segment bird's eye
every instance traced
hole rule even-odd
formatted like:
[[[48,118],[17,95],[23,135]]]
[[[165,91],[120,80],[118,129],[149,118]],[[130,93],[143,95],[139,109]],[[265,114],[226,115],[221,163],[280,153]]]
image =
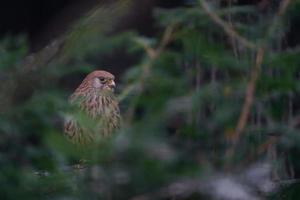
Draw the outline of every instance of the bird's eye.
[[[105,82],[105,78],[103,77],[101,77],[99,78],[100,82]]]

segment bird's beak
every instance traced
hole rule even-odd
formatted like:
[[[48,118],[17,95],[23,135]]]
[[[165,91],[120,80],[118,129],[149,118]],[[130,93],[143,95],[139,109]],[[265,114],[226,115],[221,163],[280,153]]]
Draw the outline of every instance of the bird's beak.
[[[109,87],[112,89],[114,89],[116,86],[115,82],[113,81],[115,80],[111,80],[109,84]]]

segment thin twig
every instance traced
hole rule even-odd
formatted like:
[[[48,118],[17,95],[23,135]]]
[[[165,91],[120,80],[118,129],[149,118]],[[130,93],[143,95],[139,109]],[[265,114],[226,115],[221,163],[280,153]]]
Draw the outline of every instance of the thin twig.
[[[229,41],[232,47],[234,55],[238,60],[239,58],[239,52],[237,46],[236,39],[233,37],[229,37]],[[231,14],[232,13],[228,12],[228,21],[229,27],[233,27],[232,18]],[[231,8],[232,6],[232,0],[228,0],[228,7]]]
[[[246,92],[245,99],[239,119],[236,127],[235,134],[233,138],[233,143],[231,147],[226,151],[226,156],[227,158],[231,158],[235,151],[236,146],[240,138],[240,136],[244,130],[247,124],[250,113],[250,111],[252,107],[255,95],[256,85],[260,75],[261,68],[265,54],[266,50],[266,45],[263,43],[258,49],[256,57],[256,60],[255,65],[251,72],[250,79],[248,83]],[[290,0],[283,0],[276,15],[274,17],[273,23],[270,25],[269,30],[266,36],[270,36],[270,30],[274,28],[271,28],[278,22],[275,19],[282,16],[286,10],[290,2]],[[266,40],[267,42],[267,38],[265,38]]]
[[[233,138],[232,142],[233,142],[232,146],[227,150],[226,155],[227,158],[231,158],[234,153],[237,142],[238,143],[240,136],[244,130],[246,126],[249,116],[251,108],[253,104],[255,93],[257,81],[259,77],[262,64],[265,53],[265,48],[261,46],[258,50],[256,57],[255,67],[252,69],[249,83],[246,90],[246,94],[244,103],[242,109],[235,132]]]
[[[174,30],[176,27],[176,26],[177,25],[173,24],[169,26],[168,26],[165,31],[164,33],[161,41],[160,44],[156,50],[156,56],[160,55],[161,53],[164,49],[169,43],[173,38],[173,34]]]
[[[205,12],[217,25],[221,26],[228,35],[229,37],[234,38],[238,41],[243,45],[251,49],[255,49],[256,47],[256,45],[255,44],[239,34],[231,25],[227,23],[223,20],[214,12],[212,12],[208,4],[205,0],[199,0],[202,7]]]
[[[281,4],[278,12],[278,16],[283,16],[288,7],[291,2],[291,0],[283,0]]]
[[[142,71],[142,73],[139,79],[133,83],[124,88],[123,93],[119,95],[118,99],[121,100],[125,98],[133,91],[135,90],[139,93],[136,96],[136,97],[140,95],[144,88],[145,80],[149,77],[151,73],[151,69],[153,65],[155,60],[158,58],[165,48],[173,39],[173,33],[176,26],[175,24],[174,24],[167,26],[164,32],[161,40],[156,48],[153,48],[145,43],[139,42],[145,50],[149,59],[143,66]],[[135,105],[132,105],[128,110],[127,114],[129,122],[132,118],[133,114],[135,110]]]
[[[257,81],[259,77],[263,60],[265,53],[265,49],[264,47],[260,47],[257,52],[255,66],[251,72],[250,80],[247,87],[245,99],[241,114],[237,125],[236,127],[236,131],[235,136],[237,140],[241,134],[244,130],[250,113],[250,110],[253,104],[256,87]]]

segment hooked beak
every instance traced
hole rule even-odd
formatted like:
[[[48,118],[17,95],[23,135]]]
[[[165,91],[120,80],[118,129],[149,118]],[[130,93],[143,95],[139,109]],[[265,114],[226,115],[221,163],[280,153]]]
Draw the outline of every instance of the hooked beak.
[[[112,89],[113,89],[117,86],[116,85],[114,81],[115,80],[111,80],[108,86]]]

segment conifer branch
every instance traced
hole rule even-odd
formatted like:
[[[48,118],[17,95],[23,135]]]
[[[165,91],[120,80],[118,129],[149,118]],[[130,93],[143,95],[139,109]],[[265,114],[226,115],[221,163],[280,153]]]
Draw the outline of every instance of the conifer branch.
[[[239,34],[230,24],[226,22],[218,16],[215,12],[211,11],[211,10],[208,4],[205,0],[200,0],[200,3],[204,11],[215,23],[221,27],[222,27],[225,32],[229,37],[234,38],[241,43],[241,44],[250,49],[255,49],[256,47],[256,45],[255,44]]]
[[[257,82],[259,78],[261,69],[266,51],[266,46],[265,42],[260,45],[260,46],[257,51],[255,65],[251,71],[250,79],[247,86],[245,98],[241,113],[237,124],[233,138],[233,143],[231,147],[226,151],[226,156],[227,158],[231,158],[234,154],[236,147],[236,146],[240,139],[241,134],[243,133],[247,124],[251,109],[254,101]],[[274,19],[269,28],[266,36],[269,37],[273,29],[273,28],[277,22],[278,17],[279,17],[283,16],[288,7],[290,0],[283,0],[281,3],[277,13],[274,17]],[[266,42],[268,38],[265,38]]]

